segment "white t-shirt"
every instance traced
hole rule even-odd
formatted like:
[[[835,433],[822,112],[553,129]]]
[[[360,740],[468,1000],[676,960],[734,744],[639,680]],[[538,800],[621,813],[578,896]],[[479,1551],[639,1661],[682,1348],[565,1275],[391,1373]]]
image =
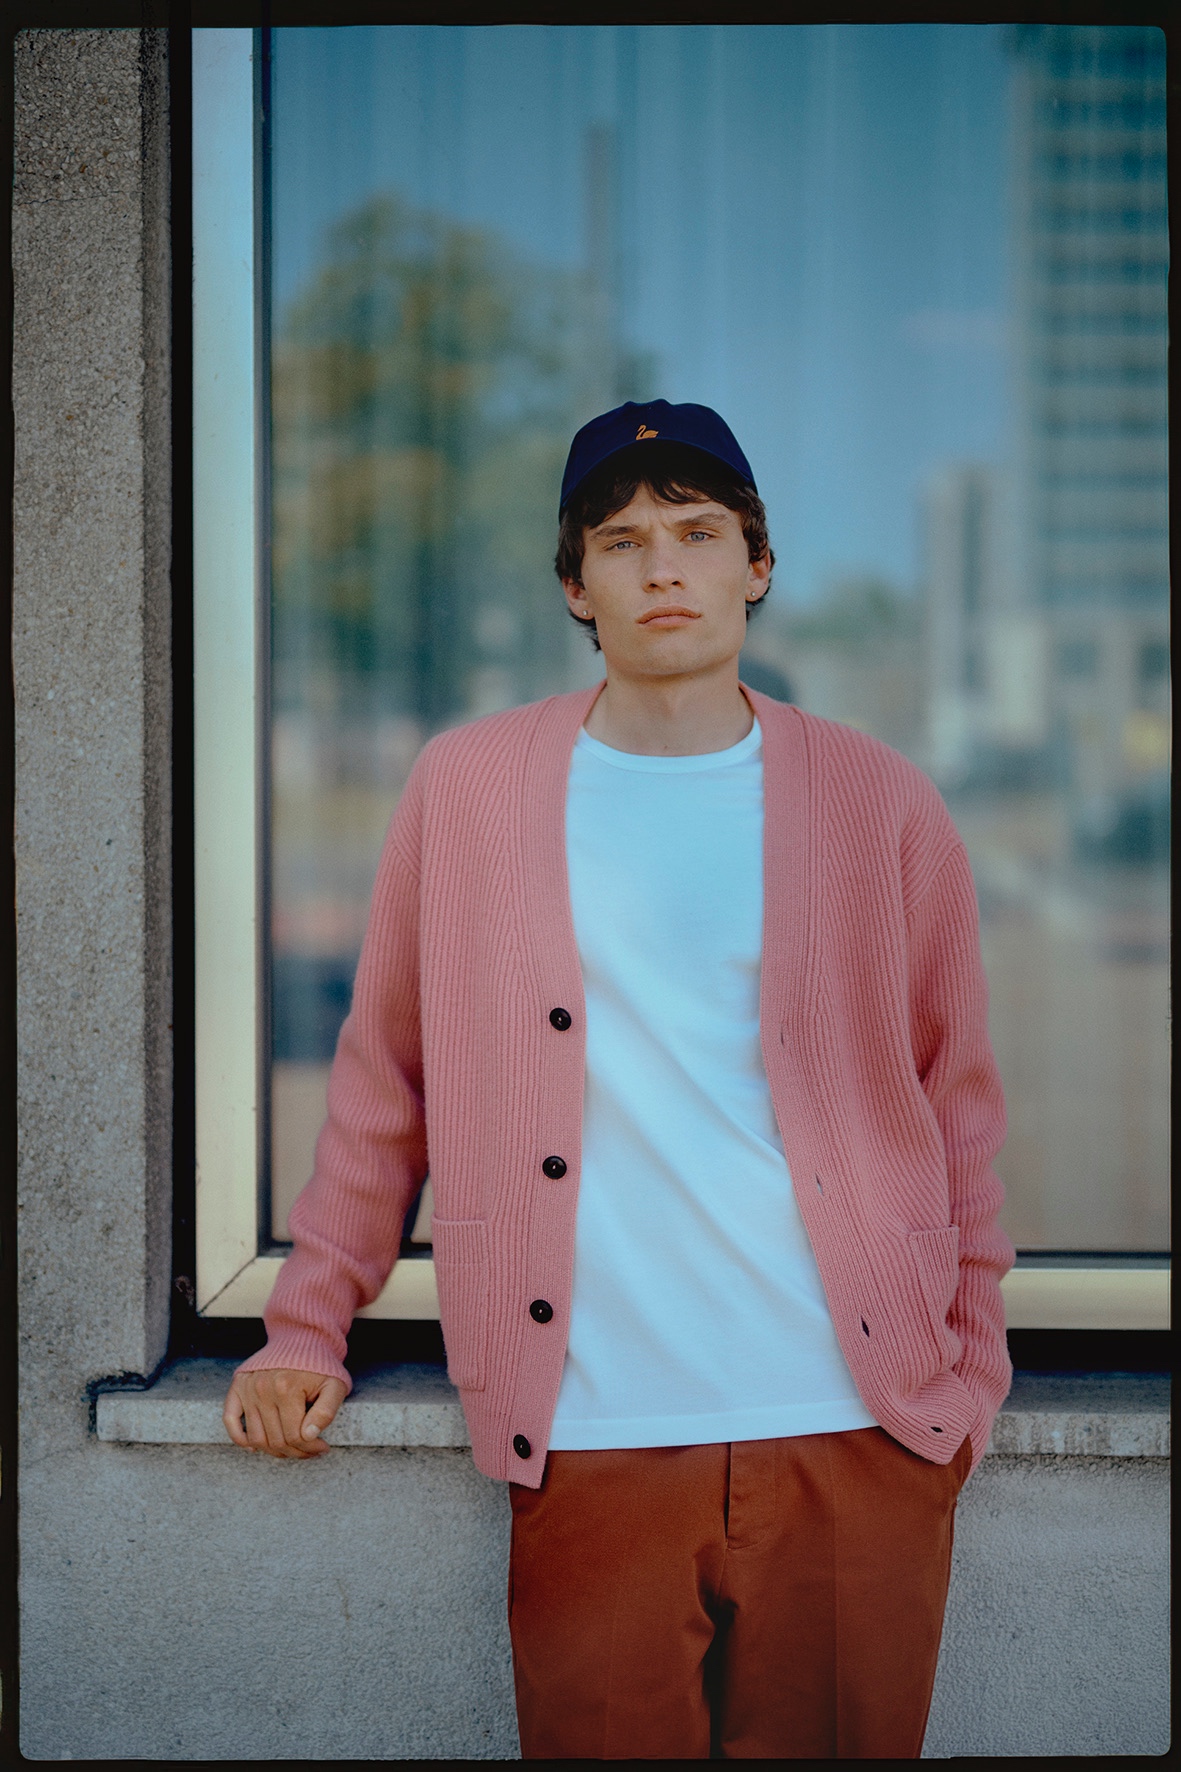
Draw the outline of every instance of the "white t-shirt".
[[[573,754],[567,797],[566,836],[573,917],[585,987],[587,1048],[583,1143],[569,1343],[550,1444],[554,1449],[597,1449],[711,1443],[854,1429],[872,1425],[838,1344],[808,1236],[796,1205],[762,1060],[759,1026],[763,797],[761,733],[757,723],[744,741],[718,754],[660,757],[619,752],[581,732]]]

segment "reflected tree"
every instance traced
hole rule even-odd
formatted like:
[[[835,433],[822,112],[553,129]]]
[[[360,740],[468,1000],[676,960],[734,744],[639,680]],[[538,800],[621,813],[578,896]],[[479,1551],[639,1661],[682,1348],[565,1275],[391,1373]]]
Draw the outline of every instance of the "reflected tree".
[[[320,268],[277,326],[272,358],[274,692],[277,710],[308,711],[330,720],[406,713],[433,730],[472,710],[475,673],[499,668],[502,701],[520,701],[560,686],[568,642],[552,568],[557,492],[569,436],[595,406],[597,294],[585,275],[524,263],[496,234],[424,212],[389,193],[370,201],[337,224]]]

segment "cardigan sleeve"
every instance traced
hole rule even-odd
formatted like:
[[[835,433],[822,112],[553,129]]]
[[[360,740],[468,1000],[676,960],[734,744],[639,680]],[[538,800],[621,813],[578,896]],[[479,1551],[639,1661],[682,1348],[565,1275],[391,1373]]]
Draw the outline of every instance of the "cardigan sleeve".
[[[379,867],[349,1014],[342,1027],[328,1085],[327,1118],[317,1141],[313,1175],[293,1206],[288,1222],[295,1247],[281,1269],[264,1316],[267,1344],[238,1369],[245,1371],[286,1368],[336,1376],[352,1387],[343,1362],[353,1314],[378,1295],[398,1257],[405,1216],[426,1175],[427,1161],[419,987],[419,858],[421,823],[421,771],[412,774],[390,826]]]
[[[983,1455],[992,1421],[1012,1382],[999,1280],[1015,1260],[1013,1246],[997,1222],[1004,1191],[992,1165],[1005,1136],[1006,1120],[1001,1082],[989,1040],[987,987],[980,951],[977,903],[967,855],[958,837],[908,915],[911,1027],[916,1070],[943,1134],[949,1182],[951,1222],[959,1228],[959,1280],[947,1320],[963,1346],[954,1370],[978,1401],[979,1413],[971,1434],[976,1461]]]

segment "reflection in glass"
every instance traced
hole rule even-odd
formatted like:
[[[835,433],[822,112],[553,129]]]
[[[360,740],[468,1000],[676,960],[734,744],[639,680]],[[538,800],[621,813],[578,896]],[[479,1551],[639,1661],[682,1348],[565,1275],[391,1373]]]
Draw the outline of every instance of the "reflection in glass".
[[[276,1237],[307,1174],[384,828],[418,749],[441,726],[596,679],[602,666],[566,615],[552,569],[559,473],[574,428],[626,397],[703,400],[724,412],[753,460],[780,562],[771,601],[751,628],[743,668],[752,685],[876,733],[934,773],[968,842],[978,883],[994,1036],[1012,1119],[1002,1159],[1009,1231],[1022,1248],[1159,1249],[1166,1246],[1167,613],[1164,37],[1149,28],[1048,26],[463,27],[281,29],[271,33],[273,609],[273,1224]]]

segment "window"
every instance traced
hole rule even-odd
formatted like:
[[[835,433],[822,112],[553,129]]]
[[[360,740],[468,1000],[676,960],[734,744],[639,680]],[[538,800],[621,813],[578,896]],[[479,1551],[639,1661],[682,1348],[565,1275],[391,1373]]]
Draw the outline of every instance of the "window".
[[[1170,664],[1168,642],[1162,639],[1152,639],[1142,643],[1139,649],[1137,665],[1140,681],[1145,684],[1156,684],[1168,679]]]
[[[698,398],[724,411],[755,464],[779,558],[772,600],[751,626],[744,668],[750,683],[875,733],[912,756],[940,782],[972,855],[1011,1132],[999,1163],[1022,1264],[1006,1284],[1014,1323],[1034,1327],[1161,1327],[1166,1265],[1166,813],[1156,652],[1166,606],[1163,37],[1140,27],[830,26],[398,26],[196,31],[194,52],[195,448],[198,896],[198,1299],[208,1315],[257,1315],[283,1257],[287,1210],[307,1174],[384,828],[420,744],[442,726],[594,679],[602,666],[566,615],[552,571],[557,489],[569,435],[590,415],[626,397]],[[415,1244],[371,1314],[432,1315],[429,1200],[406,1230]]]
[[[1063,677],[1077,679],[1090,679],[1094,677],[1098,668],[1099,650],[1096,642],[1088,639],[1072,639],[1061,642],[1058,651],[1059,671]]]

